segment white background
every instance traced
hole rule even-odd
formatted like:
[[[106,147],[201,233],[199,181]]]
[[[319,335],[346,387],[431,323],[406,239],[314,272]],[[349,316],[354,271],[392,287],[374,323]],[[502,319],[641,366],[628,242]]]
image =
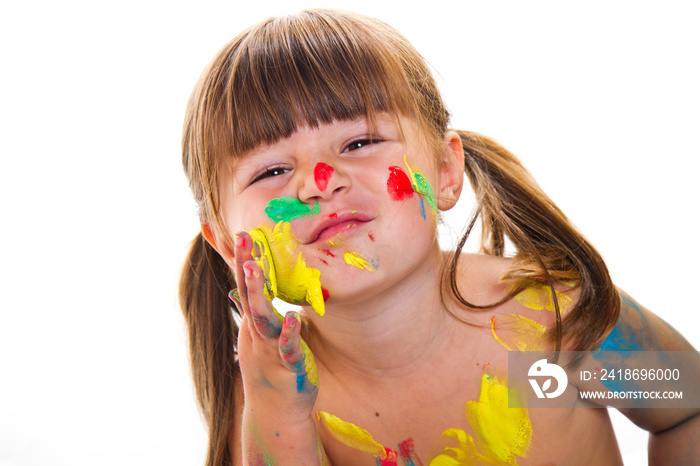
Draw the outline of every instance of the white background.
[[[181,170],[179,140],[186,100],[200,72],[220,47],[244,27],[267,16],[319,5],[352,9],[385,19],[405,34],[437,69],[456,126],[491,135],[517,154],[548,193],[603,254],[618,284],[685,334],[696,347],[700,344],[696,270],[700,257],[697,242],[700,83],[698,14],[692,2],[559,2],[555,1],[445,2],[439,0],[410,4],[373,1],[166,2],[129,0],[118,2],[4,2],[0,10],[0,191],[2,201],[0,307],[0,465],[197,465],[203,462],[205,436],[190,381],[184,325],[176,300],[176,282],[188,244],[198,230],[195,208]],[[627,464],[644,464],[645,436],[632,423],[615,419]],[[471,207],[467,204],[455,220],[463,222]]]

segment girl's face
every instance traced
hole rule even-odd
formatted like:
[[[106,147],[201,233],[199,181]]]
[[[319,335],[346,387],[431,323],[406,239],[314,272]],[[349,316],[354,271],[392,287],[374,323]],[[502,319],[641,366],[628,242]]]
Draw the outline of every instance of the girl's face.
[[[369,296],[395,284],[420,268],[437,249],[436,232],[437,211],[451,208],[459,195],[463,177],[462,149],[457,134],[448,133],[439,155],[431,152],[417,124],[407,118],[394,119],[387,115],[382,115],[374,132],[370,132],[366,118],[323,124],[316,128],[302,127],[286,139],[253,150],[221,170],[220,196],[222,217],[229,232],[234,233],[264,226],[271,228],[280,221],[288,221],[307,265],[321,270],[321,285],[328,291],[329,302]]]

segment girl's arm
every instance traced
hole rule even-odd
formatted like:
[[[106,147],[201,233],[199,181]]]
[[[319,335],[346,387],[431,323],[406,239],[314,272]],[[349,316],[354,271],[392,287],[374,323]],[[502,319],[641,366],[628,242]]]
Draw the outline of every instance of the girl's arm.
[[[676,408],[620,409],[620,411],[636,424],[650,432],[649,453],[649,464],[694,464],[700,456],[700,406],[693,406],[688,408]],[[624,349],[625,341],[634,342],[634,347],[626,349],[641,351],[687,351],[692,364],[684,370],[692,370],[697,381],[697,375],[700,371],[700,359],[697,352],[683,336],[668,324],[635,301],[621,290],[621,309],[620,316],[613,331],[620,337],[611,347],[620,346]],[[688,388],[697,391],[697,386],[685,383],[683,387],[686,397],[690,395]],[[692,376],[687,373],[683,376],[687,380]]]
[[[684,396],[690,398],[697,389],[696,382],[700,373],[700,355],[684,337],[668,324],[636,302],[625,293],[620,291],[621,303],[620,314],[617,322],[600,347],[604,351],[633,351],[668,352],[672,360],[682,360],[684,364],[681,374],[683,385]],[[689,400],[690,406],[686,408],[618,408],[622,413],[638,426],[650,432],[649,453],[649,464],[694,464],[700,456],[700,406]],[[664,386],[652,383],[649,387],[655,390]],[[682,355],[674,352],[687,352]]]
[[[244,315],[238,337],[238,350],[242,379],[244,404],[240,418],[240,464],[312,465],[327,464],[327,459],[314,422],[313,411],[318,392],[318,377],[312,354],[300,336],[301,325],[298,314],[290,311],[282,320],[264,295],[265,278],[260,267],[251,260],[252,239],[245,232],[236,236],[236,281],[238,285],[238,294],[231,297]]]

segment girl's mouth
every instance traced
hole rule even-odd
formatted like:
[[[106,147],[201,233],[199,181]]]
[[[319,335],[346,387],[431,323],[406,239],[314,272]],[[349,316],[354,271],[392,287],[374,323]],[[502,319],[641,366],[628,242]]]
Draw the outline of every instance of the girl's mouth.
[[[310,244],[324,242],[338,235],[341,235],[346,232],[350,232],[366,223],[370,222],[372,219],[369,215],[355,211],[341,213],[335,213],[326,217],[311,229],[306,239],[303,243]]]

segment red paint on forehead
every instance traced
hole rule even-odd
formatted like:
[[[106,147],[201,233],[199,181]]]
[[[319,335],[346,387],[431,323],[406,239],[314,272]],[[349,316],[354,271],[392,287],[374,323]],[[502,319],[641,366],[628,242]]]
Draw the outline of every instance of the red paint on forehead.
[[[317,164],[314,170],[314,179],[317,186],[321,191],[325,191],[326,188],[334,170],[333,167],[321,162]]]
[[[409,198],[413,195],[414,191],[412,184],[407,174],[398,166],[388,167],[391,172],[387,181],[387,190],[392,199],[398,201]]]

